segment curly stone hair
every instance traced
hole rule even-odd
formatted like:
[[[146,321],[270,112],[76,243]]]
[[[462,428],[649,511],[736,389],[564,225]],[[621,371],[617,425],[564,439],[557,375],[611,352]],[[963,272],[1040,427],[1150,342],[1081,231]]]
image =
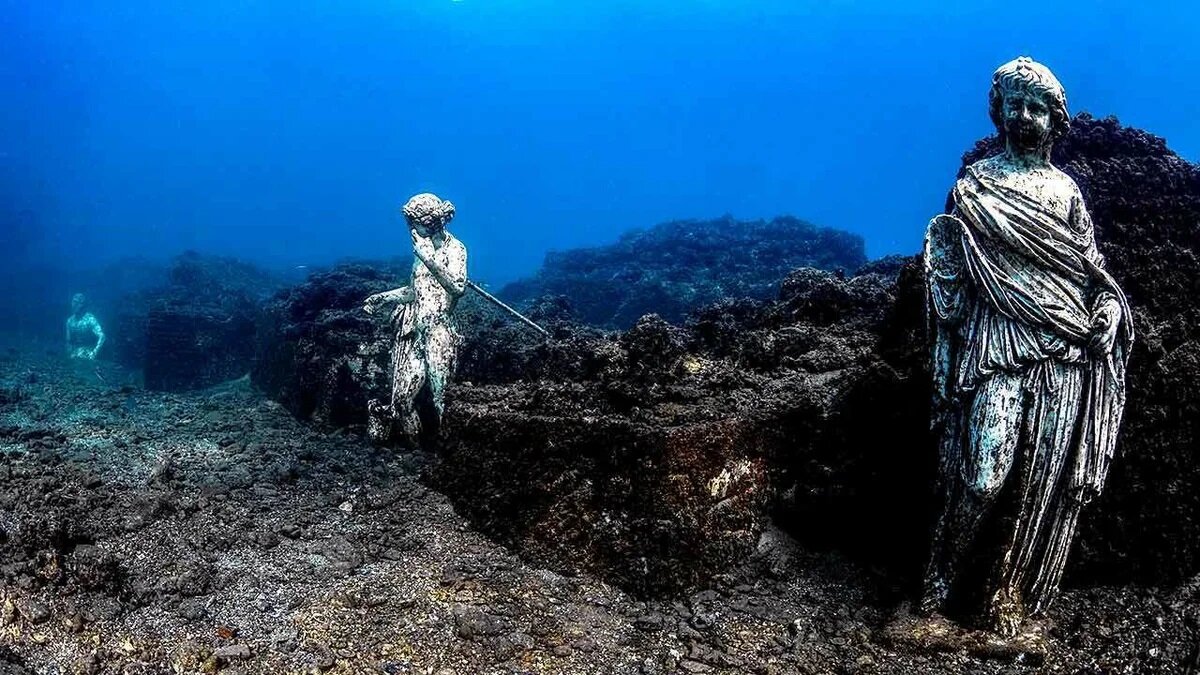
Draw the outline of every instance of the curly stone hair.
[[[991,88],[989,92],[989,111],[990,117],[997,129],[1002,142],[1006,139],[1003,121],[1003,105],[1005,92],[1026,91],[1042,96],[1050,110],[1051,120],[1050,140],[1054,141],[1066,134],[1069,128],[1070,122],[1065,91],[1061,84],[1048,68],[1026,56],[1022,56],[999,67],[993,75]]]
[[[455,206],[450,202],[442,199],[431,193],[422,193],[411,197],[402,209],[405,217],[409,223],[419,223],[432,228],[444,227],[455,216]]]

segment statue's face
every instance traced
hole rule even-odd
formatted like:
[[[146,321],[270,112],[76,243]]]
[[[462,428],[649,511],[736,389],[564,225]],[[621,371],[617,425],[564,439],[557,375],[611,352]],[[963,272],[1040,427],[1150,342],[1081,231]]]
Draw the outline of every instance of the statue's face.
[[[80,313],[83,309],[85,305],[85,298],[81,295],[76,295],[72,297],[71,304],[71,311],[76,314]]]
[[[1019,149],[1033,151],[1041,148],[1049,141],[1052,124],[1050,109],[1043,96],[1031,91],[1011,91],[1004,94],[1003,105],[1003,120],[1005,132],[1011,143]]]

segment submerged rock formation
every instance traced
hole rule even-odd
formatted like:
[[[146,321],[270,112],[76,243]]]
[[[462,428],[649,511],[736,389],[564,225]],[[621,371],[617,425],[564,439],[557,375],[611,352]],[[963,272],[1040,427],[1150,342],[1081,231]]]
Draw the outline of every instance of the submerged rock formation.
[[[777,486],[802,474],[809,485],[793,502],[816,513],[847,489],[841,474],[819,466],[836,458],[830,436],[870,427],[837,412],[849,397],[870,398],[877,389],[865,373],[876,366],[879,339],[870,331],[893,310],[893,279],[873,272],[849,279],[806,267],[786,277],[779,302],[729,301],[705,310],[685,328],[649,314],[626,333],[609,333],[571,323],[571,307],[561,298],[543,298],[529,313],[555,336],[546,341],[468,294],[460,311],[465,337],[456,386],[450,390],[447,417],[427,479],[455,500],[456,508],[478,527],[547,566],[593,572],[638,592],[651,593],[695,585],[751,551],[768,520]],[[361,298],[393,284],[396,271],[382,266],[355,265],[336,268],[276,297],[260,323],[258,355],[252,381],[299,416],[330,426],[363,425],[366,401],[384,393],[389,342],[386,329],[361,312]]]
[[[804,484],[790,491],[794,513],[814,516],[813,530],[871,520],[866,536],[900,525],[881,514],[868,520],[854,513],[829,514],[824,511],[841,500],[849,479],[834,468],[844,437],[871,429],[852,413],[881,407],[894,392],[878,388],[878,339],[871,331],[893,306],[892,280],[869,274],[847,281],[825,271],[803,269],[788,277],[784,302],[730,302],[708,309],[686,327],[676,327],[651,314],[622,335],[571,333],[539,348],[552,370],[533,362],[527,372],[510,374],[508,381],[482,385],[460,382],[454,392],[439,454],[428,476],[475,525],[545,565],[595,573],[638,592],[653,594],[696,585],[754,549],[782,486]],[[902,452],[878,450],[891,459],[872,468],[886,474]],[[864,310],[855,321],[835,322],[847,306]]]
[[[933,506],[930,490],[936,457],[928,429],[928,381],[922,271],[916,260],[891,259],[850,278],[814,270],[797,270],[784,280],[776,302],[725,301],[700,311],[681,329],[646,320],[625,335],[570,346],[584,367],[553,369],[560,381],[535,383],[516,374],[501,392],[460,386],[457,401],[472,427],[451,425],[435,479],[480,526],[547,560],[590,568],[644,589],[704,576],[743,552],[772,505],[776,519],[810,546],[831,546],[879,563],[911,580],[924,559]],[[1200,466],[1194,460],[1200,392],[1193,384],[1200,376],[1200,171],[1171,152],[1160,138],[1081,114],[1056,151],[1055,162],[1076,179],[1089,203],[1109,268],[1129,294],[1140,339],[1130,365],[1129,402],[1119,450],[1105,494],[1085,512],[1067,583],[1176,582],[1200,571]],[[579,419],[647,421],[643,441],[676,428],[701,430],[695,447],[705,460],[674,465],[665,441],[630,458],[611,430],[554,432]],[[660,556],[656,568],[603,555],[612,545],[595,522],[637,530],[655,545],[644,557]],[[673,499],[665,495],[682,484],[693,497],[724,472],[748,464],[743,491],[756,497],[727,503],[715,498]],[[983,142],[964,157],[964,165],[996,150],[994,139]],[[706,521],[719,507],[738,514],[727,521]],[[647,508],[649,484],[660,485],[659,504]],[[522,477],[507,484],[494,477],[499,472]],[[470,430],[491,422],[488,439]],[[617,454],[623,460],[609,464],[598,460]],[[703,453],[720,439],[719,453]],[[543,346],[548,357],[563,347]],[[638,485],[625,492],[611,485]]]
[[[365,426],[367,417],[367,400],[382,396],[386,390],[391,341],[384,321],[374,319],[362,310],[363,300],[369,295],[395,287],[401,265],[356,263],[337,266],[329,271],[315,274],[298,286],[280,291],[266,305],[258,320],[252,382],[299,417],[327,426]]]
[[[534,311],[554,335],[546,341],[480,306],[463,310],[466,342],[434,463],[426,475],[474,525],[544,566],[590,572],[645,594],[695,585],[750,552],[772,518],[810,548],[836,548],[868,561],[903,581],[914,580],[925,558],[933,511],[934,445],[928,431],[928,386],[923,272],[916,258],[893,258],[866,265],[855,277],[805,267],[780,276],[774,300],[726,299],[694,312],[684,326],[647,315],[626,332],[603,332],[570,321],[588,296],[543,298]],[[1066,583],[1174,582],[1200,571],[1200,463],[1194,462],[1200,401],[1200,184],[1200,169],[1176,156],[1155,136],[1083,115],[1056,149],[1055,163],[1076,178],[1092,210],[1102,251],[1134,307],[1139,341],[1131,362],[1126,422],[1105,494],[1085,512]],[[354,424],[364,415],[372,363],[387,362],[383,351],[365,357],[354,351],[370,331],[357,308],[362,298],[395,280],[379,269],[341,269],[280,296],[271,307],[273,330],[261,330],[256,381],[298,414],[331,424]],[[989,139],[963,157],[966,163],[996,149]]]
[[[1100,247],[1110,270],[1123,286],[1132,305],[1138,339],[1131,356],[1125,421],[1106,491],[1083,518],[1074,564],[1075,578],[1108,582],[1170,583],[1200,572],[1200,469],[1195,450],[1200,440],[1200,311],[1200,168],[1173,153],[1162,138],[1120,125],[1113,117],[1097,120],[1081,114],[1055,152],[1054,162],[1077,181],[1090,206]],[[985,141],[965,159],[989,152]]]
[[[520,305],[546,295],[569,296],[581,321],[609,329],[628,329],[644,314],[655,313],[676,324],[689,312],[724,298],[770,299],[777,292],[779,280],[794,268],[807,267],[853,271],[866,262],[862,237],[830,228],[819,227],[787,215],[767,221],[738,221],[728,216],[717,220],[672,222],[625,234],[613,245],[548,253],[542,268],[534,277],[513,282],[502,289],[499,297]]]

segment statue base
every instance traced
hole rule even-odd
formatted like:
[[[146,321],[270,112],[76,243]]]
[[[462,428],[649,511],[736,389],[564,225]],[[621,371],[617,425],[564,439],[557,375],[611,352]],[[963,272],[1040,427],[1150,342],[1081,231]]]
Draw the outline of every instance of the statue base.
[[[876,632],[875,640],[892,649],[913,654],[926,654],[942,652],[965,652],[977,658],[994,659],[1038,666],[1044,662],[1048,649],[1048,623],[1044,621],[1026,621],[1016,636],[1006,637],[991,631],[962,627],[937,614],[927,617],[912,615],[905,606],[886,626]]]

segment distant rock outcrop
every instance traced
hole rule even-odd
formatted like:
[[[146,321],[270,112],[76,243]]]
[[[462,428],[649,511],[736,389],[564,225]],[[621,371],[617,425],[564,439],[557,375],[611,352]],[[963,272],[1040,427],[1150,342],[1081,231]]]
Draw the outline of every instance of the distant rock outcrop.
[[[830,228],[819,227],[793,217],[781,217],[768,221],[740,221],[728,217],[707,221],[691,220],[666,223],[649,229],[628,232],[613,245],[548,253],[540,271],[535,276],[506,285],[498,295],[519,305],[546,295],[561,295],[569,298],[581,322],[604,328],[628,329],[643,315],[654,313],[673,323],[680,323],[688,312],[724,298],[770,299],[777,292],[779,280],[794,268],[809,267],[829,270],[842,269],[851,272],[866,262],[862,237]]]

